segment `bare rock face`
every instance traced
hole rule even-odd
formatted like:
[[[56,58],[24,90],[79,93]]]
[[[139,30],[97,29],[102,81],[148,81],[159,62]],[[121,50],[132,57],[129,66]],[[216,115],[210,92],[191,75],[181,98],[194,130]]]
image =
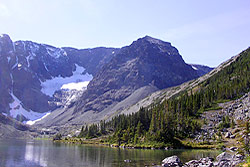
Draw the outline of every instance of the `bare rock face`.
[[[21,121],[29,120],[28,115],[31,117],[40,113],[44,113],[53,110],[57,107],[54,102],[58,100],[52,95],[45,94],[42,90],[42,83],[57,77],[66,78],[71,77],[78,66],[85,69],[84,73],[88,73],[93,75],[96,73],[96,69],[100,69],[103,65],[109,61],[114,53],[120,49],[106,48],[85,49],[80,50],[72,48],[57,48],[49,45],[36,43],[29,41],[19,41],[13,42],[8,35],[5,34],[0,36],[0,113],[4,113],[12,116]],[[88,66],[88,64],[94,62],[92,66]],[[26,113],[23,116],[22,113]]]
[[[7,56],[14,56],[13,51],[13,45],[11,39],[6,35],[2,35],[0,38],[0,95],[0,112],[4,112],[4,111],[8,110],[8,105],[11,101],[12,99],[9,93],[9,92],[11,88],[12,81],[11,80],[11,76],[9,75],[10,71],[10,69],[8,65],[8,61]],[[2,54],[6,53],[5,54],[5,55]]]
[[[66,47],[62,48],[64,49],[69,57],[70,57],[71,61],[76,63],[85,68],[87,73],[94,75],[96,75],[99,70],[114,57],[114,55],[118,53],[120,49],[116,48],[111,48],[99,47],[91,49],[78,49]]]
[[[4,115],[0,113],[0,139],[4,139],[5,140],[11,138],[32,138],[36,137],[37,133],[36,135],[35,129],[30,128],[30,127],[23,124],[18,121],[15,120]]]
[[[84,112],[89,111],[100,112],[104,109],[113,104],[121,101],[130,95],[136,90],[144,86],[151,85],[161,89],[173,86],[178,85],[184,82],[198,77],[197,73],[191,66],[186,64],[178,52],[178,50],[169,43],[147,36],[136,41],[135,41],[129,46],[123,48],[105,65],[103,67],[95,76],[88,86],[88,88],[79,101],[77,102],[75,112],[79,111]]]

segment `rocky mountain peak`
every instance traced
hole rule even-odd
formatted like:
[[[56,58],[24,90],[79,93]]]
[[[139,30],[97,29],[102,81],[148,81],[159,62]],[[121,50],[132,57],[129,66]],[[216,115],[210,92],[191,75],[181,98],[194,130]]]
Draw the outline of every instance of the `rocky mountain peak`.
[[[10,37],[8,36],[10,35],[4,34],[0,34],[0,40],[7,40],[11,41]]]
[[[132,94],[136,90],[145,86],[152,86],[158,89],[162,89],[180,84],[184,82],[198,77],[197,73],[191,66],[187,65],[179,54],[177,49],[169,43],[147,36],[134,41],[131,45],[124,47],[113,57],[111,61],[104,66],[95,76],[88,86],[88,88],[78,103],[75,112],[80,111],[95,111],[99,112],[111,105],[120,102]]]
[[[160,40],[149,36],[145,36],[145,37],[139,39],[135,41],[129,46],[130,50],[132,50],[135,52],[140,53],[138,52],[145,53],[140,55],[144,57],[151,56],[147,58],[155,58],[156,54],[151,54],[154,53],[161,54],[161,56],[172,56],[176,58],[174,59],[178,59],[180,60],[182,59],[177,49],[171,45],[171,43]],[[130,56],[136,54],[129,54]],[[124,49],[129,47],[126,47],[122,50],[126,50]]]
[[[165,44],[172,45],[168,42],[166,42],[159,39],[154,38],[150,36],[146,35],[145,37],[141,38],[141,40],[145,40],[151,43],[151,44],[164,45],[164,44],[167,45]]]
[[[7,53],[14,50],[14,46],[12,41],[9,36],[10,35],[5,34],[1,34],[0,37],[0,52],[7,52]]]

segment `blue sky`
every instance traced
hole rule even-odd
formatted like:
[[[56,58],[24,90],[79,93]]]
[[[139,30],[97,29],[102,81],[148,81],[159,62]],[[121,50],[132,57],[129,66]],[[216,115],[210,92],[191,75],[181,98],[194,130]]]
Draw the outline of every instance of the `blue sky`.
[[[31,40],[36,42],[50,44],[58,47],[69,46],[79,48],[90,48],[99,46],[116,47],[120,47],[131,44],[136,39],[147,35],[170,42],[177,48],[187,63],[195,63],[216,66],[250,46],[250,1],[246,0],[163,0],[105,0],[0,0],[0,33],[8,33],[14,41],[19,40]]]

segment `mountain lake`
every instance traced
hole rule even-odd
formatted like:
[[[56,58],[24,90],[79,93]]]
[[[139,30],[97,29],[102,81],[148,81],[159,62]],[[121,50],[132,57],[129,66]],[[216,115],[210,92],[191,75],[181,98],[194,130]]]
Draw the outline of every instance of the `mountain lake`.
[[[45,140],[8,140],[0,140],[0,166],[3,167],[100,167],[123,167],[132,166],[130,167],[150,166],[161,165],[161,161],[165,158],[173,155],[177,155],[184,162],[194,159],[199,159],[205,157],[211,157],[215,158],[221,151],[215,150],[189,150],[185,149],[171,150],[161,150],[139,149],[129,149],[113,148],[105,146],[91,145],[79,145],[59,143],[55,143],[51,141]],[[123,160],[128,160],[131,162],[126,162]]]

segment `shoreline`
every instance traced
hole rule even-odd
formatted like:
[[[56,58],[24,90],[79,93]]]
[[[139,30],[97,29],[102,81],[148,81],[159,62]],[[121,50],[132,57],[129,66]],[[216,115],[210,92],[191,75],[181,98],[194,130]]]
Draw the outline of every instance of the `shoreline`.
[[[55,140],[51,140],[54,142],[58,142],[70,144],[76,144],[80,145],[85,144],[96,145],[107,146],[112,148],[135,149],[153,149],[151,150],[157,149],[164,150],[183,149],[207,149],[222,150],[217,143],[217,145],[203,145],[199,144],[193,145],[184,144],[183,141],[181,147],[174,147],[167,144],[157,143],[136,144],[123,144],[119,145],[115,143],[111,143],[105,142],[101,140],[94,139],[90,139],[72,138],[65,138],[67,139]]]

